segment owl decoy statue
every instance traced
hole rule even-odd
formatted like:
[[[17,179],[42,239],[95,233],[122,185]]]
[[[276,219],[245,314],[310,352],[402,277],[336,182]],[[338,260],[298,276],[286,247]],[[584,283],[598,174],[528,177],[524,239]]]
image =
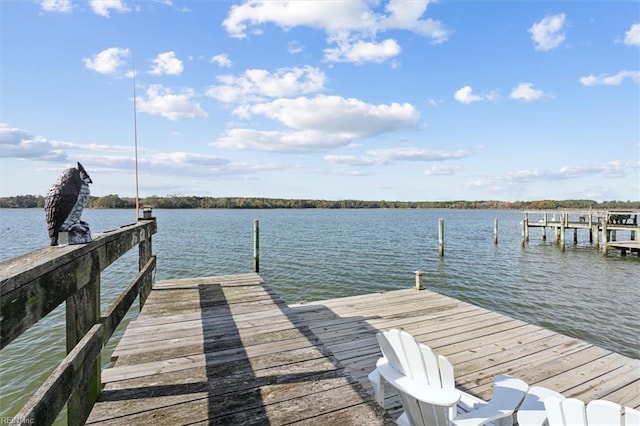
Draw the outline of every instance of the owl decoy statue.
[[[68,244],[80,244],[92,241],[89,225],[81,219],[81,215],[89,200],[90,194],[89,184],[93,182],[82,165],[78,161],[77,168],[70,168],[65,170],[48,192],[45,198],[45,211],[51,247],[57,245],[59,232],[68,232]]]

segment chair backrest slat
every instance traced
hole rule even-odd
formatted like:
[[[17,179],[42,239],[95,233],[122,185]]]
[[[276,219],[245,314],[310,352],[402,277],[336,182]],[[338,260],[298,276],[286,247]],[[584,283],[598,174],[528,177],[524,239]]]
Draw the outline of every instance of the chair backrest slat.
[[[595,400],[588,403],[586,408],[587,420],[587,424],[590,426],[622,426],[622,422],[621,418],[622,408],[619,404],[610,401],[602,400]]]
[[[634,409],[630,407],[625,407],[624,412],[625,422],[625,426],[640,426],[640,411]]]
[[[407,366],[407,375],[416,381],[427,384],[430,384],[425,366],[420,344],[413,336],[406,332],[400,331],[399,335],[402,349]]]
[[[387,333],[383,333],[379,332],[376,336],[383,355],[388,361],[391,366],[403,374],[405,374],[405,372],[399,357],[387,337]]]
[[[455,385],[454,368],[450,361],[444,356],[438,355],[437,363],[439,368],[440,379],[441,387],[448,389],[454,389]]]

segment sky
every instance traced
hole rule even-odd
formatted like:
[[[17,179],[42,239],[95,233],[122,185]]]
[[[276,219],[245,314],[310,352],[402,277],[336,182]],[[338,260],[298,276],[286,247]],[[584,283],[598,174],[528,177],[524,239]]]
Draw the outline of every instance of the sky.
[[[78,0],[1,0],[0,196],[45,195],[62,171],[81,162],[93,180],[91,195],[136,196],[136,156],[138,162],[138,196],[187,196],[426,201],[475,200],[529,201],[547,199],[640,200],[640,5],[637,1],[305,0],[284,1]]]

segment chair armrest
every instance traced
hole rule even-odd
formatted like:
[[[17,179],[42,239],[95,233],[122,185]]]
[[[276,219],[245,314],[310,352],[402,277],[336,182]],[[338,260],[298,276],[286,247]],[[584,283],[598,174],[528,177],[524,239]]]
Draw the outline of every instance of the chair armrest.
[[[484,425],[488,423],[510,415],[511,415],[511,412],[506,412],[488,404],[476,410],[458,416],[453,419],[453,424],[456,426],[471,426]]]
[[[383,357],[377,364],[377,370],[381,376],[395,388],[425,403],[435,405],[448,407],[453,406],[460,400],[460,392],[454,389],[445,389],[417,381],[399,372],[386,362]]]

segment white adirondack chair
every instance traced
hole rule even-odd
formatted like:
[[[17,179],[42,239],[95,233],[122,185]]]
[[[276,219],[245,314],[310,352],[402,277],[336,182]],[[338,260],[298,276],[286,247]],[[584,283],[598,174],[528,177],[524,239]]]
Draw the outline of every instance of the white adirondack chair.
[[[453,367],[445,357],[436,355],[428,346],[420,344],[410,333],[395,329],[377,333],[377,338],[383,357],[378,360],[375,370],[368,376],[373,386],[376,401],[384,408],[385,388],[386,381],[398,391],[405,411],[398,420],[399,425],[418,425],[445,426],[449,424],[461,395],[455,388],[453,373]]]
[[[519,426],[542,426],[546,424],[547,418],[547,414],[545,410],[544,400],[548,398],[554,398],[559,400],[566,399],[563,395],[557,392],[547,388],[539,386],[532,386],[529,389],[525,398],[517,412],[517,418]]]
[[[625,426],[640,426],[640,411],[633,409],[630,407],[625,407],[624,412],[625,412],[624,416],[625,420]]]
[[[622,406],[614,402],[603,400],[593,400],[586,405],[586,409],[583,401],[573,398],[565,399],[549,398],[544,401],[545,408],[548,415],[549,426],[629,426],[640,425],[640,412],[629,407],[624,407],[624,421],[622,416],[623,410]]]
[[[436,355],[431,348],[418,342],[411,334],[395,329],[376,334],[383,356],[378,360],[376,369],[368,376],[373,385],[376,401],[384,408],[385,380],[398,391],[405,411],[398,420],[399,425],[414,425],[437,426],[454,425],[461,426],[482,425],[492,422],[509,425],[513,425],[513,413],[524,397],[528,388],[527,384],[520,380],[507,375],[497,376],[494,382],[494,396],[488,404],[455,388],[453,367],[446,357]],[[467,408],[472,406],[472,411],[456,417],[456,406],[462,397]]]
[[[510,375],[503,374],[498,376],[494,379],[493,390],[493,398],[487,403],[476,406],[474,410],[458,416],[453,419],[454,426],[473,426],[484,425],[492,423],[496,426],[512,426],[514,423],[514,413],[523,401],[529,387],[525,382]]]

